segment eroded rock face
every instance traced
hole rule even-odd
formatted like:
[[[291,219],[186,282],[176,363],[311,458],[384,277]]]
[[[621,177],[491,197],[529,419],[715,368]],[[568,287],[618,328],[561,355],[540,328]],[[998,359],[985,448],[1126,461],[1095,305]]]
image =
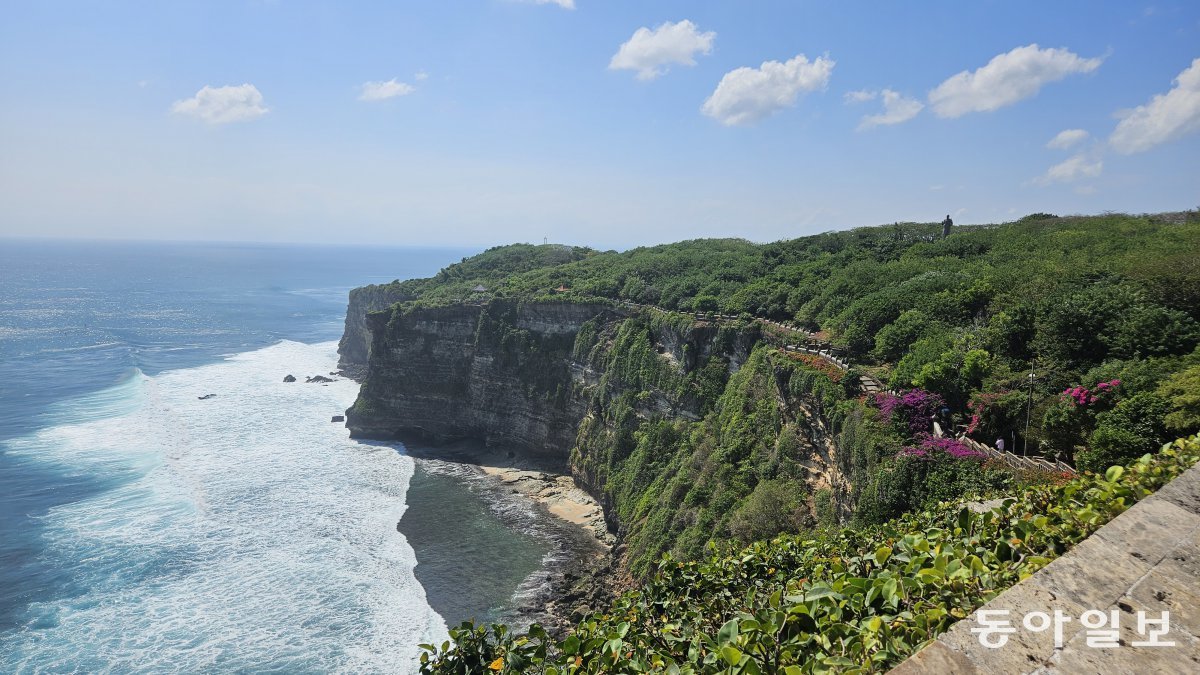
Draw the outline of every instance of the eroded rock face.
[[[367,321],[367,315],[372,312],[386,310],[396,303],[412,299],[411,297],[401,294],[391,285],[370,285],[354,289],[350,292],[344,332],[338,346],[339,360],[339,368],[348,376],[359,380],[365,375],[369,356],[371,337]]]
[[[463,305],[369,314],[367,331],[372,335],[369,372],[355,406],[346,412],[353,437],[380,438],[415,435],[438,443],[470,437],[483,440],[490,445],[515,445],[528,451],[564,459],[574,442],[577,425],[584,414],[585,401],[571,372],[571,352],[579,327],[590,321],[606,322],[622,318],[606,305],[561,303],[521,305],[496,301],[485,306]]]

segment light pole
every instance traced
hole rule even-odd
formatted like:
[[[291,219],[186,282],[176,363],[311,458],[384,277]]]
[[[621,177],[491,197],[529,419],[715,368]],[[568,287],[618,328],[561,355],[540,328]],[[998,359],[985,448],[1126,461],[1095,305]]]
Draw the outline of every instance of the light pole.
[[[1022,456],[1027,456],[1028,436],[1030,422],[1033,391],[1033,387],[1036,377],[1034,369],[1036,363],[1036,359],[1031,365],[1031,370],[1028,377],[1029,381],[1027,404],[1027,412],[1023,442]]]

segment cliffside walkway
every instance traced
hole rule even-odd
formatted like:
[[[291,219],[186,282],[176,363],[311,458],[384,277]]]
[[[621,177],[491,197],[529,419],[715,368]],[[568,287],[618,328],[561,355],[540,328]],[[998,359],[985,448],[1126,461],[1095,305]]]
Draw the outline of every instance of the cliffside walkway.
[[[1002,451],[992,446],[978,442],[960,433],[957,438],[969,447],[990,457],[998,460],[1013,468],[1057,471],[1075,475],[1076,471],[1073,467],[1058,460],[1052,461],[1039,457],[1024,456],[1006,451]]]
[[[789,334],[805,344],[791,344],[784,342],[776,345],[786,351],[817,356],[844,371],[851,369],[851,363],[844,356],[840,349],[827,342],[821,340],[813,333],[793,324],[756,317],[750,319],[764,327],[769,327]],[[691,312],[695,320],[717,323],[724,321],[737,321],[742,317],[709,312]],[[863,391],[868,394],[886,390],[885,386],[876,378],[867,374],[859,374],[860,384]],[[627,307],[649,310],[665,314],[690,314],[676,310],[671,310],[657,306],[621,301]],[[773,336],[779,338],[783,336]]]
[[[763,333],[783,341],[778,347],[786,352],[816,356],[844,371],[848,371],[852,366],[839,349],[827,342],[819,339],[817,335],[796,325],[764,318],[752,317],[759,325],[774,330],[774,334],[769,330]],[[960,433],[957,438],[972,448],[1013,468],[1024,469],[1058,471],[1075,474],[1075,468],[1060,461],[1051,461],[1038,457],[1023,456],[978,442]],[[867,395],[883,392],[898,393],[887,388],[880,380],[866,373],[858,373],[860,390]],[[716,323],[741,320],[741,317],[710,312],[691,312],[696,320]],[[625,307],[647,310],[665,314],[690,314],[653,305],[621,301]],[[798,338],[803,344],[787,343],[787,336]],[[935,423],[935,435],[943,436],[941,428]]]

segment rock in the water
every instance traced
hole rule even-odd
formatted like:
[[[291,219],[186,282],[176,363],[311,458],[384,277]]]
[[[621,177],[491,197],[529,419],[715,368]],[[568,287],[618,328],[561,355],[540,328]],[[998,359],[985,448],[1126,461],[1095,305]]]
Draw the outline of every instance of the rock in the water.
[[[345,418],[344,415],[334,415],[331,420],[331,423],[345,422]]]
[[[290,374],[287,374],[283,380],[285,383],[289,383],[297,381],[296,380],[295,376],[294,376]]]
[[[205,395],[199,396],[199,400],[205,400],[210,399],[215,397],[217,395],[214,393],[210,393]]]
[[[306,378],[306,383],[328,383],[334,381],[327,377],[320,375],[315,376],[309,377]]]

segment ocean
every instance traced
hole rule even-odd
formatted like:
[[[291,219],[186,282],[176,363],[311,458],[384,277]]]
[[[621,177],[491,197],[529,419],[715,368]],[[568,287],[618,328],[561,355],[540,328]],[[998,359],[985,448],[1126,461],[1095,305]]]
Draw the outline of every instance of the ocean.
[[[449,623],[472,617],[484,620],[509,616],[554,549],[529,513],[516,518],[468,476],[458,476],[436,463],[415,462],[400,444],[360,443],[330,419],[354,402],[358,384],[340,378],[329,384],[304,383],[305,377],[335,371],[348,290],[364,284],[427,276],[474,251],[442,249],[375,249],[253,245],[0,241],[0,644],[0,672],[349,672],[408,673],[417,670],[418,643],[442,641]]]

